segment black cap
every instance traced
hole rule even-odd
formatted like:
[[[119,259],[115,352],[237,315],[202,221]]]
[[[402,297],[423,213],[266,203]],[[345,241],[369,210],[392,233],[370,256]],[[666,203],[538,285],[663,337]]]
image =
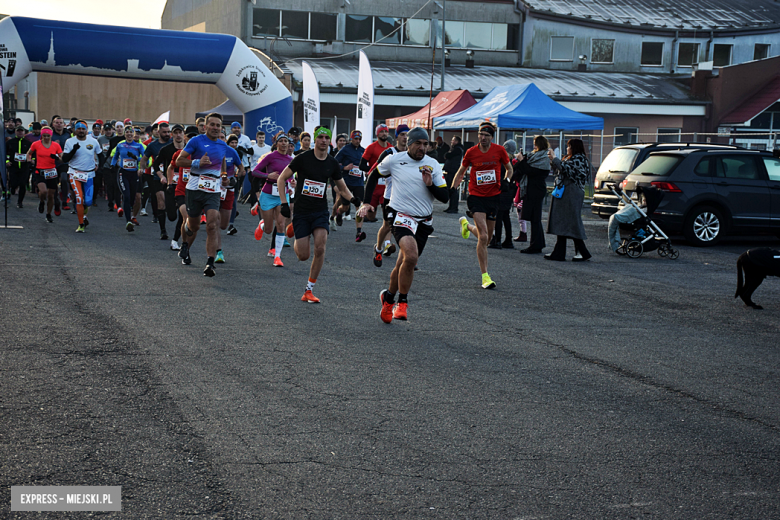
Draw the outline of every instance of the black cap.
[[[190,125],[185,128],[184,132],[187,137],[193,137],[198,135],[199,133],[197,126],[191,125]]]
[[[114,128],[112,124],[113,123],[108,122],[104,124],[103,127],[104,130],[112,129]]]
[[[178,130],[184,131],[184,127],[180,124],[176,123],[178,124],[174,124],[171,128],[171,132]]]
[[[296,136],[300,135],[301,131],[302,130],[298,127],[291,127],[288,132],[288,134],[291,134]]]
[[[15,129],[15,131],[17,131],[21,130],[26,132],[26,129],[22,126],[16,126]]]
[[[34,130],[38,130],[42,129],[42,127],[41,123],[36,121],[32,123],[32,129]]]

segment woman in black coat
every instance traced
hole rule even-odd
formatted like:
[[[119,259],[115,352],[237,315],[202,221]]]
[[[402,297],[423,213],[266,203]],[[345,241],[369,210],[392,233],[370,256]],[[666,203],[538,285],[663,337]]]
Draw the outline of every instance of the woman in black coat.
[[[529,247],[520,250],[521,253],[532,254],[542,253],[545,243],[544,231],[542,225],[542,216],[543,202],[547,192],[546,179],[550,172],[550,160],[548,156],[549,143],[544,136],[539,135],[534,137],[534,150],[526,157],[518,155],[518,162],[513,181],[518,182],[524,174],[528,180],[522,208],[522,219],[530,223],[531,229]]]

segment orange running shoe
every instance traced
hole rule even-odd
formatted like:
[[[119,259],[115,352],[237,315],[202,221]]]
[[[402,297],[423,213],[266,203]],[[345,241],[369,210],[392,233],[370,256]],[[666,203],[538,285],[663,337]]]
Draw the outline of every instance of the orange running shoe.
[[[407,321],[407,313],[408,303],[398,303],[393,310],[393,319]]]
[[[284,265],[280,257],[275,257],[273,263],[274,266],[279,267],[284,267]]]
[[[286,229],[286,236],[289,238],[293,238],[294,236],[294,229],[292,223],[288,225]]]
[[[205,215],[201,215],[201,224],[205,224],[207,221],[206,217]]]
[[[267,257],[275,257],[275,248],[270,248],[272,249],[269,249],[268,254],[267,252]]]
[[[258,214],[259,203],[255,203],[250,210],[250,214],[253,216],[257,216]]]
[[[264,221],[262,220],[261,219],[254,233],[255,239],[259,241],[260,240],[262,239],[263,235],[263,231]]]
[[[392,322],[393,316],[393,303],[387,303],[384,298],[384,294],[388,291],[386,289],[380,292],[380,300],[382,307],[380,314],[380,316],[383,322],[388,324]]]
[[[122,217],[124,212],[123,207],[122,209],[121,207],[117,209],[117,215],[118,217]]]
[[[301,301],[314,304],[316,303],[320,303],[320,300],[314,296],[311,290],[306,290],[303,295],[301,299]]]

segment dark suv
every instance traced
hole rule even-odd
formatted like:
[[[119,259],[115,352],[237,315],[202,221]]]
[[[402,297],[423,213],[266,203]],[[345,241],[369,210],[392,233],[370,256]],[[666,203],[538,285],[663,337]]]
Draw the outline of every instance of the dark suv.
[[[768,152],[739,149],[687,149],[653,153],[625,178],[621,186],[629,195],[639,187],[656,187],[666,195],[651,217],[665,232],[676,234],[682,232],[688,241],[695,245],[714,245],[727,233],[770,233],[780,236],[780,160]]]
[[[643,143],[621,146],[612,150],[602,162],[596,175],[594,185],[594,195],[591,207],[592,213],[606,219],[618,210],[619,199],[606,187],[607,183],[613,183],[620,185],[627,175],[643,162],[650,154],[655,152],[693,148],[702,149],[742,149],[736,146],[698,143]]]

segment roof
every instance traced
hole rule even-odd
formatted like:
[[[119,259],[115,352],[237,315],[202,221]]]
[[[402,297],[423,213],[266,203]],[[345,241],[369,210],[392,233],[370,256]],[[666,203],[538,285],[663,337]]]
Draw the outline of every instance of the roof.
[[[433,118],[446,115],[460,112],[476,104],[477,103],[473,96],[466,90],[457,90],[453,91],[441,92],[429,103],[419,110],[411,114],[394,118],[387,119],[386,121],[389,128],[396,128],[397,125],[406,124],[411,128],[418,126],[431,129],[429,118]]]
[[[743,103],[723,117],[720,121],[718,125],[747,125],[753,118],[762,113],[774,104],[780,100],[780,74],[765,85],[754,95],[747,98]]]
[[[689,86],[690,76],[672,76],[668,74],[645,74],[569,71],[523,68],[478,66],[472,69],[461,66],[452,66],[446,68],[445,85],[448,89],[467,90],[476,98],[484,97],[494,86],[513,85],[523,83],[533,83],[544,93],[557,101],[604,102],[654,104],[706,104],[691,98]],[[395,95],[413,95],[428,94],[431,84],[431,65],[422,63],[372,61],[375,93],[391,93]],[[359,68],[358,60],[317,60],[307,59],[316,76],[322,92],[357,92]],[[285,65],[293,74],[296,81],[302,81],[301,63],[290,61]],[[433,80],[434,92],[441,84],[440,69],[437,65]]]
[[[464,129],[476,128],[484,121],[491,121],[496,123],[498,127],[506,129],[525,129],[548,128],[566,130],[604,130],[604,118],[586,115],[564,107],[547,96],[532,83],[496,87],[483,99],[477,104],[459,113],[434,118],[435,129]]]
[[[717,30],[752,29],[776,26],[780,24],[780,4],[772,0],[634,0],[630,2],[623,0],[519,0],[520,4],[524,4],[533,11],[571,17],[590,21],[612,23],[648,28]]]

